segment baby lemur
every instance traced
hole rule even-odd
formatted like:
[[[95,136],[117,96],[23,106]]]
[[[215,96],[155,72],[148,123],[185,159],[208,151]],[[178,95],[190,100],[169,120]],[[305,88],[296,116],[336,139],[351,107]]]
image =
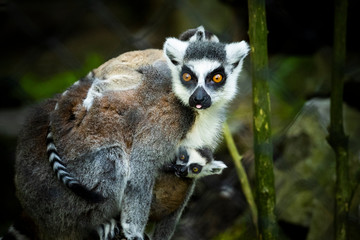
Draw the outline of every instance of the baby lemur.
[[[164,43],[164,54],[158,50],[149,50],[126,53],[106,63],[76,83],[61,95],[45,102],[37,107],[33,115],[29,117],[19,136],[16,160],[16,174],[15,179],[17,194],[25,213],[35,224],[39,239],[85,239],[90,231],[120,214],[121,224],[125,237],[130,240],[142,240],[145,227],[149,216],[154,183],[163,166],[171,163],[180,146],[190,149],[199,149],[207,147],[212,150],[216,147],[229,102],[236,95],[236,82],[241,70],[243,60],[248,52],[248,45],[244,42],[225,44],[219,42],[201,41],[183,41],[171,37]],[[75,176],[84,188],[99,194],[104,198],[96,202],[87,201],[68,190],[57,178],[49,166],[46,147],[46,138],[49,123],[51,127],[51,133],[62,162],[56,165],[60,170],[64,166]],[[152,238],[157,240],[170,238],[178,217],[174,217],[166,222],[162,219],[158,223]],[[65,183],[70,181],[59,178]],[[171,71],[171,79],[167,65]]]
[[[157,178],[154,190],[154,198],[150,216],[150,220],[160,221],[162,219],[167,215],[171,214],[176,210],[181,211],[186,204],[189,197],[191,196],[196,180],[206,176],[217,174],[221,174],[226,165],[221,161],[214,160],[212,152],[209,148],[195,149],[187,149],[183,147],[180,147],[176,156],[176,162],[170,165],[164,167],[163,173]]]

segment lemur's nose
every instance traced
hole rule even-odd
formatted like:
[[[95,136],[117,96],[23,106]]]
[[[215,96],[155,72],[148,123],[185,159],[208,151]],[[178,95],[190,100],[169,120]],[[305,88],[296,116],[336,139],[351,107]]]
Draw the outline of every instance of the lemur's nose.
[[[183,173],[187,171],[187,167],[185,166],[183,166],[180,170],[181,173]]]
[[[202,103],[200,102],[204,101],[206,95],[204,94],[206,94],[205,90],[201,87],[199,87],[194,93],[194,101],[197,103]]]
[[[178,175],[182,177],[186,177],[188,173],[187,168],[187,166],[182,166],[182,167],[178,169]]]
[[[198,109],[203,109],[207,108],[211,106],[211,98],[208,93],[207,93],[203,87],[198,87],[191,96],[189,100],[189,105]]]

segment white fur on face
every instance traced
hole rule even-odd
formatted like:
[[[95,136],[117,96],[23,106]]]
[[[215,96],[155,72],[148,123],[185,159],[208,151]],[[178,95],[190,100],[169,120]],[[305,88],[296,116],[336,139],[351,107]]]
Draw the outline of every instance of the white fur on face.
[[[235,69],[230,66],[225,66],[226,80],[225,84],[221,88],[215,89],[211,89],[206,86],[205,81],[206,76],[211,72],[222,65],[220,62],[212,60],[206,59],[202,59],[200,60],[195,60],[189,61],[186,65],[194,72],[198,79],[198,83],[196,87],[202,86],[209,95],[210,95],[213,105],[225,105],[232,100],[235,96],[237,92],[237,82],[239,74],[241,70],[242,63],[241,61]],[[177,79],[174,79],[174,91],[181,100],[186,104],[188,104],[189,99],[191,95],[192,95],[196,88],[192,89],[191,91],[184,86],[181,82],[179,78],[180,73],[179,72]]]
[[[217,68],[221,66],[221,64],[217,61],[211,60],[204,58],[206,59],[196,60],[192,60],[184,64],[187,66],[192,70],[197,77],[198,79],[198,86],[202,86],[205,87],[205,77],[211,72]]]
[[[205,158],[201,156],[199,152],[192,148],[187,148],[187,152],[189,156],[189,159],[187,163],[186,162],[186,166],[188,169],[188,175],[185,177],[192,178],[198,178],[202,176],[203,171],[204,167],[206,164],[206,160]],[[192,172],[191,168],[190,170],[190,165],[192,164],[198,164],[203,167],[203,168],[200,173],[197,174]],[[181,165],[185,164],[178,161],[179,164]]]
[[[189,99],[190,97],[196,89],[198,87],[203,87],[208,94],[212,97],[210,89],[207,89],[205,82],[205,77],[211,72],[222,65],[218,62],[207,59],[202,59],[200,60],[193,60],[186,63],[185,64],[186,66],[190,68],[197,78],[197,86],[193,89],[189,89],[184,86],[181,82],[180,77],[180,73],[181,69],[179,68],[176,69],[177,73],[174,73],[172,77],[173,77],[173,90],[174,92],[183,103],[188,106],[189,104]]]
[[[188,165],[194,163],[196,163],[202,166],[205,166],[206,164],[206,159],[202,156],[201,155],[197,150],[190,148],[188,148],[187,151],[189,155],[189,158]]]
[[[201,85],[210,96],[213,104],[225,104],[233,99],[237,92],[237,80],[242,68],[243,59],[247,56],[249,49],[248,44],[244,41],[226,44],[225,48],[226,54],[226,63],[224,66],[227,77],[225,85],[221,88],[216,90],[211,90],[205,87],[205,76],[212,71],[221,65],[221,63],[215,60],[204,59],[196,60],[191,60],[187,62],[184,62],[184,57],[186,50],[190,43],[188,42],[181,41],[175,38],[168,38],[164,45],[164,52],[172,73],[173,87],[173,91],[184,104],[188,106],[189,98],[195,90],[196,88],[189,90],[181,83],[180,74],[183,65],[188,66],[194,73],[198,79],[197,87]],[[198,30],[204,33],[204,29],[201,25]],[[194,40],[195,34],[190,40]]]
[[[205,158],[196,150],[192,148],[187,148],[187,152],[189,156],[189,159],[186,165],[188,169],[188,175],[185,177],[197,179],[203,177],[216,174],[221,174],[223,169],[228,167],[221,161],[216,161],[212,159],[210,162],[207,162]],[[194,173],[190,166],[193,164],[197,164],[201,166],[203,167],[199,173]],[[185,164],[179,160],[177,160],[177,164],[181,165]]]
[[[247,55],[249,51],[249,45],[244,41],[240,42],[232,43],[225,45],[226,57],[226,64],[223,64],[218,61],[209,59],[191,60],[187,62],[184,62],[180,65],[175,65],[170,62],[170,67],[172,71],[173,83],[173,90],[182,102],[187,106],[190,96],[192,95],[196,88],[189,90],[182,84],[180,78],[181,66],[185,65],[191,69],[198,79],[197,87],[202,86],[210,96],[213,104],[225,105],[234,98],[237,92],[237,81],[243,65],[243,60]],[[211,72],[222,65],[224,66],[226,75],[226,81],[222,88],[212,90],[206,87],[205,77]],[[179,61],[184,56],[178,53]]]

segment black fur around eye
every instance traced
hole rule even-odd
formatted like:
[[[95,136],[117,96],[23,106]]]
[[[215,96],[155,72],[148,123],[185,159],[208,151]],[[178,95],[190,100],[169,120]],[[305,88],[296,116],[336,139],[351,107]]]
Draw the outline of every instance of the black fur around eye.
[[[181,162],[186,163],[189,161],[189,156],[187,150],[184,148],[180,148],[179,152],[177,158],[178,156],[178,158]]]
[[[226,76],[225,72],[224,67],[220,66],[212,71],[212,72],[208,74],[206,78],[206,82],[210,87],[214,88],[218,88],[224,85],[226,81]]]
[[[195,74],[194,74],[190,68],[185,65],[184,65],[180,73],[180,79],[183,84],[187,87],[195,87],[197,83],[197,79]]]
[[[198,174],[201,172],[202,168],[202,166],[198,164],[197,164],[193,163],[195,164],[190,164],[190,169],[193,173]]]

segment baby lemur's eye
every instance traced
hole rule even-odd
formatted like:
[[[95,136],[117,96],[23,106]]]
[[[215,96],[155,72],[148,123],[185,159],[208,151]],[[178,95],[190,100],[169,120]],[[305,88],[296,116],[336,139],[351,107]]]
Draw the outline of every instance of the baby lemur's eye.
[[[182,76],[184,81],[188,82],[189,81],[190,81],[192,77],[191,76],[189,73],[184,73]]]
[[[183,154],[179,156],[180,160],[185,160],[185,154],[184,156]]]
[[[192,173],[199,174],[202,170],[202,166],[198,164],[194,163],[195,164],[190,164],[189,168]]]
[[[223,76],[220,74],[215,74],[212,79],[215,83],[219,83],[223,80]]]

